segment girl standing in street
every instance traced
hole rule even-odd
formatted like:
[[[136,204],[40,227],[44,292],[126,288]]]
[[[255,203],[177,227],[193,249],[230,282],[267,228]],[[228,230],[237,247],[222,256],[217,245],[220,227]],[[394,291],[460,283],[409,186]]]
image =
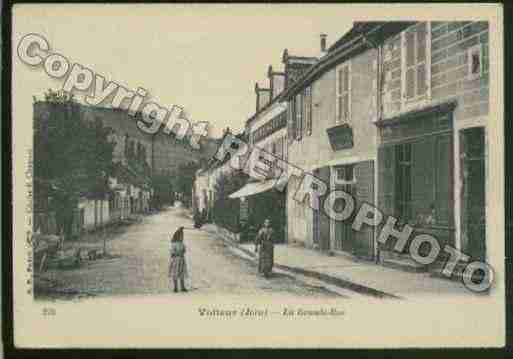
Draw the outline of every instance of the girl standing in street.
[[[187,266],[185,256],[186,248],[183,242],[184,232],[184,227],[179,227],[177,231],[173,235],[172,240],[171,238],[170,256],[169,277],[173,280],[174,288],[174,292],[178,292],[178,281],[180,281],[181,289],[183,292],[187,292],[185,285],[184,280],[187,275]]]

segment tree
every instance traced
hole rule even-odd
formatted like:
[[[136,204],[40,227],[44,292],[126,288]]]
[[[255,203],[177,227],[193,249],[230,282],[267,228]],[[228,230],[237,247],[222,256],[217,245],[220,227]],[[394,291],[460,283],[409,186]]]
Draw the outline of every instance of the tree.
[[[153,205],[155,209],[160,209],[164,203],[171,203],[172,199],[171,193],[172,191],[172,182],[169,176],[160,173],[156,174],[152,177],[152,186],[154,191],[153,200]]]
[[[249,176],[242,171],[236,171],[229,173],[221,173],[216,182],[215,187],[215,198],[213,214],[214,214],[214,222],[237,233],[240,229],[239,226],[240,206],[239,199],[232,199],[228,196],[244,186],[248,180]]]
[[[102,198],[109,193],[108,178],[113,172],[113,151],[115,143],[110,140],[111,129],[104,127],[102,121],[97,119],[93,122],[88,122],[82,119],[79,104],[74,101],[72,95],[61,92],[56,92],[49,90],[45,95],[45,106],[46,116],[36,113],[34,136],[34,173],[36,185],[41,184],[46,188],[45,195],[53,199],[49,204],[49,210],[55,210],[58,232],[64,232],[65,238],[70,238],[74,211],[81,196],[88,196],[92,198]]]

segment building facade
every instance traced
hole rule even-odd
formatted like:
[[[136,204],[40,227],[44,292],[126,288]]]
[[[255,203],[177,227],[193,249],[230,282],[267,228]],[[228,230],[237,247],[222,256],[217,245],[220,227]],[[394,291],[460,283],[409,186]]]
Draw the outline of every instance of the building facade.
[[[288,103],[288,161],[328,183],[329,190],[341,189],[353,195],[356,200],[356,209],[363,202],[377,205],[384,213],[398,218],[397,227],[406,224],[414,225],[415,231],[433,235],[443,244],[450,244],[475,258],[486,258],[486,218],[487,168],[488,78],[488,24],[484,22],[357,22],[352,29],[330,47],[326,54],[284,93]],[[351,220],[337,222],[293,199],[294,192],[289,191],[287,199],[288,240],[324,250],[347,252],[358,257],[386,262],[406,260],[403,256],[391,250],[394,240],[378,246],[375,231],[370,228],[355,233],[350,226]],[[288,188],[298,188],[291,181]]]
[[[270,154],[275,158],[287,161],[287,145],[288,141],[287,126],[287,102],[282,95],[287,87],[293,84],[318,60],[314,57],[291,56],[286,48],[282,55],[283,71],[276,71],[270,65],[267,74],[268,86],[263,88],[255,84],[256,106],[255,113],[246,121],[244,133],[251,148],[257,148]],[[251,161],[262,161],[262,156],[258,160],[251,155],[246,164],[246,168],[250,177],[248,184],[240,190],[232,194],[231,198],[241,198],[241,218],[243,222],[248,223],[251,228],[260,228],[266,219],[269,219],[276,234],[275,242],[280,243],[287,242],[287,220],[286,191],[279,191],[271,187],[273,183],[282,172],[276,165],[276,160],[268,164],[271,168],[270,175],[266,178],[256,175],[252,175],[251,170],[257,166]]]
[[[475,259],[486,259],[486,194],[490,189],[487,184],[487,125],[489,121],[489,106],[488,75],[489,69],[488,26],[487,22],[421,22],[410,26],[399,34],[386,40],[383,46],[384,83],[382,88],[383,102],[383,115],[376,124],[379,130],[381,168],[379,182],[381,186],[379,202],[383,209],[403,218],[403,222],[414,223],[419,230],[435,236],[442,245],[449,244]],[[385,246],[382,251],[384,260],[391,255],[390,247]]]

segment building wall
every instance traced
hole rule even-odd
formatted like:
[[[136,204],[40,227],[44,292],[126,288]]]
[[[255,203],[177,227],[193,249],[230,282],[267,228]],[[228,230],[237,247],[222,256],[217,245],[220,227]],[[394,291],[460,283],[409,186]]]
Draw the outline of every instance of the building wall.
[[[269,123],[280,116],[286,116],[286,110],[287,106],[286,103],[275,102],[267,109],[261,113],[258,117],[248,124],[246,130],[249,134],[250,141],[249,144],[273,154],[282,159],[286,160],[287,150],[287,135],[286,124],[282,127],[274,130],[268,135],[254,142],[254,134],[263,126]],[[246,168],[253,168],[255,164],[250,156],[246,164]],[[275,152],[273,153],[273,144]]]
[[[108,200],[103,200],[85,199],[79,202],[79,210],[83,210],[84,216],[84,220],[82,229],[88,230],[92,230],[100,227],[109,223],[110,223],[109,208],[109,204]]]
[[[463,129],[474,127],[483,127],[486,135],[489,112],[489,65],[488,22],[438,22],[428,23],[428,35],[427,40],[428,48],[427,65],[428,91],[426,97],[408,104],[401,96],[401,80],[404,76],[404,68],[400,59],[405,56],[404,35],[400,34],[387,40],[383,47],[385,62],[385,68],[390,74],[385,73],[384,94],[384,117],[392,117],[412,110],[421,109],[431,105],[441,104],[450,101],[456,101],[456,107],[453,113],[452,143],[453,147],[453,166],[452,170],[454,202],[455,246],[460,249],[463,241],[462,234],[461,214],[462,208],[462,170],[460,166],[460,134]],[[476,50],[480,55],[481,69],[478,74],[471,74],[472,55]],[[488,169],[487,152],[487,145],[488,141],[485,136],[485,164]],[[486,180],[486,193],[491,189]]]
[[[431,66],[432,96],[433,100],[441,101],[452,98],[456,99],[458,103],[454,115],[454,171],[456,242],[457,248],[462,248],[462,242],[461,209],[462,205],[461,190],[460,146],[459,135],[462,129],[476,126],[485,127],[485,164],[488,165],[487,154],[487,145],[488,141],[486,137],[489,112],[489,61],[488,22],[433,22],[432,27],[431,38],[432,46]],[[478,76],[473,76],[469,73],[472,47],[480,48],[482,57],[482,73]],[[488,183],[486,183],[486,194],[490,191]],[[485,213],[489,204],[486,197]]]
[[[347,164],[376,159],[377,146],[377,130],[373,122],[376,115],[376,90],[377,50],[371,49],[345,62],[341,66],[350,63],[350,109],[351,113],[350,124],[353,129],[353,148],[334,151],[330,143],[326,130],[336,125],[336,115],[337,107],[336,102],[337,68],[333,68],[326,72],[312,84],[312,130],[310,136],[304,131],[300,140],[293,139],[288,141],[288,158],[290,163],[310,173],[315,169],[341,164]],[[313,212],[293,199],[297,181],[289,181],[287,200],[289,241],[303,242],[306,246],[314,246],[313,231]],[[289,113],[292,105],[289,103]]]
[[[116,145],[114,151],[114,161],[119,162],[126,163],[125,149],[126,143],[126,135],[128,135],[129,140],[140,144],[145,147],[146,157],[146,161],[151,169],[152,147],[152,137],[142,131],[138,128],[134,117],[128,115],[127,111],[118,109],[105,108],[89,106],[81,106],[81,112],[84,120],[93,121],[98,118],[103,122],[104,126],[110,127],[114,130]]]

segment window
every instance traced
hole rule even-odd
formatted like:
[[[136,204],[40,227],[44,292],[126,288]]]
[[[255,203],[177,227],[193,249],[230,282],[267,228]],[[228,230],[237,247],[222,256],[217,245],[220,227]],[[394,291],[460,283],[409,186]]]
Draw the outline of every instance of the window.
[[[477,78],[481,76],[482,72],[482,49],[480,44],[478,44],[468,49],[468,67],[469,65],[468,73],[470,78]]]
[[[312,94],[311,87],[309,86],[305,89],[304,98],[304,106],[305,128],[305,132],[307,136],[310,136],[312,132]]]
[[[345,64],[337,69],[336,79],[337,77],[336,92],[337,99],[336,102],[336,123],[340,124],[349,122],[350,118],[350,89],[351,85],[350,74],[350,68],[349,64]]]
[[[298,141],[301,140],[302,136],[303,126],[303,97],[301,93],[300,93],[296,95],[295,106],[296,104],[296,112],[295,110],[296,119],[295,124],[296,122],[296,138]]]
[[[422,22],[407,30],[403,34],[404,51],[403,52],[403,68],[405,75],[403,78],[403,98],[407,101],[414,100],[427,94],[429,85],[428,62],[429,55],[428,38],[429,31],[427,22]]]
[[[354,165],[346,165],[342,166],[336,167],[336,182],[339,184],[351,184],[356,182],[354,171]]]

